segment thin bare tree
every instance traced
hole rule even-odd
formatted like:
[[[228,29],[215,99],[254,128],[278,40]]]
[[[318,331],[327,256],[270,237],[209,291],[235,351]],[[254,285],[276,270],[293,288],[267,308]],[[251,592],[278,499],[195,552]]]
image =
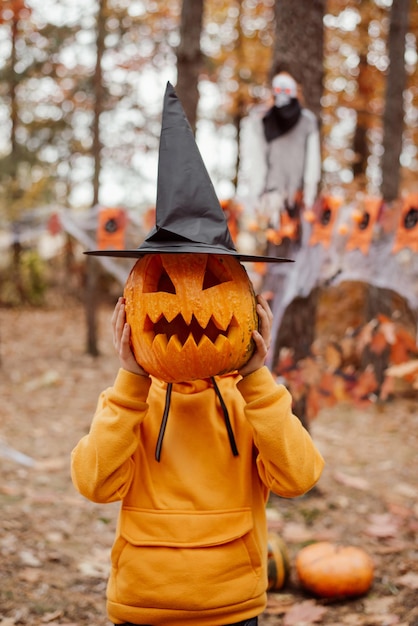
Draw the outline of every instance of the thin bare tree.
[[[310,109],[320,120],[323,72],[323,20],[325,8],[325,0],[301,0],[297,3],[290,0],[275,0],[275,13],[276,23],[274,51],[271,76],[280,71],[287,71],[295,78],[302,88],[303,105]],[[296,297],[287,307],[275,340],[274,353],[275,359],[283,346],[292,349],[296,362],[308,355],[315,336],[315,325],[318,294],[318,289],[314,289],[307,297]],[[307,417],[306,396],[302,395],[294,404],[294,410],[306,428],[310,429]]]
[[[92,152],[94,164],[92,210],[96,207],[99,201],[102,144],[100,136],[100,120],[104,104],[104,96],[102,66],[102,62],[105,46],[107,0],[100,0],[98,7],[96,27],[96,60],[93,81],[94,103],[92,130]],[[97,261],[94,257],[86,257],[85,309],[87,328],[87,352],[93,356],[99,356],[97,331],[97,308],[98,292],[97,288],[99,268]]]
[[[180,26],[180,42],[176,52],[177,56],[177,67],[178,73],[176,89],[178,95],[182,103],[186,115],[194,133],[196,129],[197,112],[199,97],[198,84],[203,62],[203,55],[201,49],[200,42],[203,22],[204,0],[183,0],[182,6]]]
[[[323,48],[324,44],[323,23],[325,8],[325,0],[299,0],[295,2],[291,0],[275,0],[275,12],[276,26],[272,73],[277,65],[290,72],[302,87],[305,105],[319,117],[321,109],[322,83],[323,73]]]
[[[398,197],[400,184],[400,157],[402,150],[402,144],[404,125],[404,100],[403,96],[406,84],[405,43],[408,30],[408,21],[410,9],[410,0],[393,0],[391,11],[388,45],[389,65],[386,88],[385,108],[383,118],[383,138],[382,179],[381,192],[385,201],[392,201]]]

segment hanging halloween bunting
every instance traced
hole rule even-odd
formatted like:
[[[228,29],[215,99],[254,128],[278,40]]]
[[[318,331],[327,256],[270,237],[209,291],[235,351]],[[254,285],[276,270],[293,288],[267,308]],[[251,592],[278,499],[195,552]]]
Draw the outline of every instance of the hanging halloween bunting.
[[[266,231],[266,239],[270,242],[276,245],[280,245],[284,239],[288,239],[294,241],[298,240],[300,236],[300,222],[299,217],[290,215],[287,211],[281,211],[279,218],[279,226],[277,229],[269,228]]]
[[[366,197],[364,200],[364,207],[353,212],[352,217],[354,224],[347,241],[346,246],[346,250],[350,250],[359,249],[363,254],[367,255],[371,244],[375,229],[375,225],[379,218],[383,205],[383,200],[378,197]]]
[[[232,198],[220,200],[221,207],[224,212],[227,223],[233,242],[236,243],[239,235],[240,227],[240,218],[243,212],[243,206],[237,202]]]
[[[418,252],[418,193],[413,193],[406,196],[403,203],[399,222],[395,237],[392,251],[395,253],[404,248],[408,248],[414,252]]]
[[[312,233],[308,244],[312,246],[321,243],[325,248],[329,248],[331,241],[336,220],[338,212],[342,202],[341,198],[332,196],[321,196],[320,201],[319,209],[314,216],[310,211],[305,217],[306,221],[311,222],[312,226]]]
[[[52,236],[54,236],[58,234],[62,231],[62,227],[60,219],[58,214],[57,213],[53,213],[50,217],[48,221],[47,226],[48,233]]]
[[[120,208],[100,208],[98,216],[97,237],[97,243],[99,250],[106,250],[117,249],[122,250],[125,246],[126,214],[124,210]]]

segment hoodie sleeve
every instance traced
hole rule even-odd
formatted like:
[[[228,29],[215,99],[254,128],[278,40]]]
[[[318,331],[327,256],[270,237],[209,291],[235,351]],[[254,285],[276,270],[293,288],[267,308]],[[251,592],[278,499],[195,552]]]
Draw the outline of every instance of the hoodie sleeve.
[[[257,464],[259,475],[266,486],[278,495],[285,497],[295,497],[301,495],[311,489],[319,479],[324,465],[324,461],[308,432],[297,417],[291,412],[292,398],[287,389],[282,385],[277,385],[266,366],[239,380],[237,386],[245,402],[245,416],[252,426],[254,443],[258,450]]]
[[[122,499],[129,488],[134,470],[132,456],[138,445],[138,426],[144,419],[148,410],[147,398],[151,382],[150,378],[133,374],[122,369],[118,373],[113,387],[107,389],[100,395],[97,408],[88,434],[82,438],[72,452],[71,459],[71,474],[73,482],[78,491],[87,498],[95,502],[105,503]]]

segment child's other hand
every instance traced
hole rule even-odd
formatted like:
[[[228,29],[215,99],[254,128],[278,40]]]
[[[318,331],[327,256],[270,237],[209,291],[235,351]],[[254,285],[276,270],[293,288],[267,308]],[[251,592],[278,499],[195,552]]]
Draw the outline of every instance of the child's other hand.
[[[130,339],[130,327],[126,322],[125,305],[125,301],[123,297],[120,297],[117,302],[112,316],[113,344],[118,355],[121,367],[126,370],[137,375],[148,376],[148,374],[137,362],[131,348]]]
[[[265,360],[270,346],[272,321],[273,321],[273,315],[267,302],[263,296],[259,295],[257,298],[257,311],[259,318],[259,331],[254,331],[252,336],[255,343],[255,349],[253,354],[249,361],[238,371],[244,377],[260,368],[265,364]]]

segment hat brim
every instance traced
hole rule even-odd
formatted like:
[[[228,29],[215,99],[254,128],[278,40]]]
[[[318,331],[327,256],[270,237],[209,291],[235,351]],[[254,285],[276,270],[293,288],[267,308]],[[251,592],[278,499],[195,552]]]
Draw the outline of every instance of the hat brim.
[[[202,244],[190,244],[185,247],[184,243],[180,245],[173,244],[165,246],[142,246],[136,249],[116,250],[96,250],[86,251],[84,254],[95,256],[102,256],[120,258],[140,258],[147,254],[181,254],[185,253],[198,254],[205,254],[203,253],[232,256],[243,262],[260,262],[273,263],[294,262],[293,259],[269,256],[244,254],[234,250],[224,248],[221,246],[214,246]]]

